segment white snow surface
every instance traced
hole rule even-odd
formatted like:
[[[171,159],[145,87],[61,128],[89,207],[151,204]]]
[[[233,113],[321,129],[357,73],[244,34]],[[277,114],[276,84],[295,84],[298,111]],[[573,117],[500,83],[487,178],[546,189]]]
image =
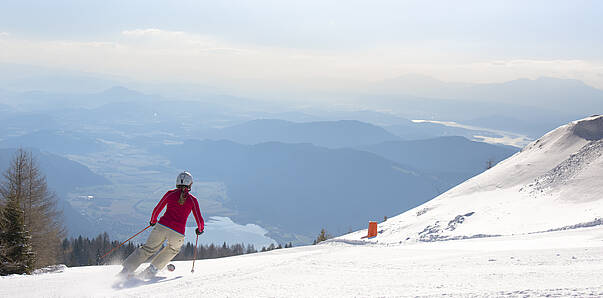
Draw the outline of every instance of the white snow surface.
[[[149,282],[137,281],[119,282],[116,276],[121,266],[97,266],[68,268],[26,276],[0,277],[0,297],[390,297],[423,296],[548,296],[603,297],[603,291],[603,145],[603,117],[596,116],[569,123],[547,134],[510,158],[421,206],[379,224],[379,235],[370,239],[362,239],[368,230],[359,231],[312,246],[299,247],[213,260],[197,260],[194,273],[190,273],[191,261],[175,262],[175,272],[160,271],[159,276],[165,279]]]
[[[359,239],[367,233],[367,229],[339,237],[335,241],[382,243],[386,244],[470,238],[533,233],[603,224],[603,116],[593,116],[561,126],[528,145],[521,151],[481,174],[472,178],[428,202],[379,224],[379,235],[371,239]]]
[[[603,293],[603,226],[528,235],[509,236],[451,241],[419,242],[406,245],[390,245],[372,244],[356,245],[334,242],[219,259],[195,261],[195,273],[190,273],[191,261],[175,262],[176,268],[174,272],[160,271],[159,276],[167,278],[154,282],[133,282],[119,283],[115,277],[121,266],[96,266],[67,268],[62,272],[23,276],[0,277],[0,297],[386,297],[443,296],[555,296],[600,297]]]

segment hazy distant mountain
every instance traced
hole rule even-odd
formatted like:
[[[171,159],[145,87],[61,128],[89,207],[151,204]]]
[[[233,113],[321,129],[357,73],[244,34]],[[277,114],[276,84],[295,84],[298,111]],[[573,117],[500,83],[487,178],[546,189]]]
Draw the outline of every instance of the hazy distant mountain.
[[[258,112],[256,116],[260,119],[276,119],[294,122],[303,122],[324,121],[325,118],[302,111],[294,110],[283,112]]]
[[[546,121],[540,121],[511,114],[503,115],[494,111],[485,117],[477,117],[467,123],[490,127],[496,127],[511,130],[517,130],[530,126],[539,129],[540,135],[576,118],[581,118],[603,112],[603,91],[589,86],[578,80],[550,78],[540,78],[535,80],[523,79],[497,84],[491,84],[475,85],[465,93],[466,98],[475,100],[488,99],[507,104],[519,104],[542,107],[560,112],[564,115],[558,122],[552,125]],[[538,115],[538,119],[542,119],[544,115]]]
[[[490,99],[499,102],[515,104],[523,104],[537,106],[547,106],[554,109],[563,109],[568,107],[578,111],[582,108],[597,108],[601,109],[603,106],[603,91],[587,85],[583,82],[578,80],[543,77],[536,79],[518,79],[502,83],[490,84],[476,84],[465,90],[463,94],[458,95],[459,98],[473,99]]]
[[[21,113],[7,112],[5,116],[0,118],[0,139],[8,135],[18,135],[30,131],[34,131],[41,128],[50,129],[57,129],[61,126],[51,115],[34,113]]]
[[[22,147],[31,147],[38,148],[44,151],[60,154],[84,154],[101,151],[105,149],[105,145],[101,142],[82,133],[64,131],[42,130],[15,137],[10,137],[0,142],[0,147],[11,147],[15,148]]]
[[[237,221],[258,223],[265,227],[276,227],[288,232],[313,236],[324,227],[335,233],[343,233],[349,229],[365,226],[368,220],[378,220],[390,215],[390,210],[406,210],[431,198],[437,194],[433,179],[408,169],[404,166],[368,152],[349,149],[329,149],[307,144],[266,143],[255,145],[243,145],[228,141],[188,141],[181,145],[164,146],[160,152],[172,161],[174,166],[190,170],[198,181],[224,181],[229,199],[228,206],[238,211]]]
[[[167,101],[159,96],[146,94],[123,87],[119,86],[114,86],[99,92],[87,93],[68,93],[41,91],[8,92],[4,96],[0,96],[0,103],[8,105],[21,112],[49,113],[56,114],[57,117],[74,112],[86,114],[86,111],[92,111],[107,104],[114,104],[135,103],[152,107],[157,102],[165,102]]]
[[[393,79],[385,80],[375,84],[372,91],[384,94],[401,94],[440,99],[452,99],[486,101],[492,101],[500,103],[530,106],[540,106],[555,109],[562,109],[569,106],[575,111],[580,108],[593,107],[603,108],[603,90],[597,89],[587,85],[581,81],[573,79],[563,79],[547,77],[542,77],[535,79],[518,79],[500,83],[465,83],[445,82],[427,76],[410,74]]]
[[[491,119],[495,121],[499,117],[522,119],[525,124],[518,128],[522,130],[514,130],[513,132],[526,134],[532,137],[540,135],[553,128],[558,127],[573,117],[569,115],[571,110],[556,110],[551,106],[530,106],[527,99],[523,105],[502,103],[486,100],[473,101],[469,100],[424,98],[402,95],[359,95],[354,99],[359,103],[369,101],[375,109],[388,109],[398,111],[401,116],[410,119],[421,119],[451,121],[466,124],[470,121],[477,118]],[[488,128],[503,130],[505,128],[488,124]]]
[[[463,137],[443,137],[421,140],[387,142],[360,147],[360,149],[374,153],[399,163],[408,165],[427,173],[433,174],[441,181],[446,182],[447,186],[451,187],[484,171],[488,161],[496,163],[505,159],[518,152],[519,148],[508,146],[503,146],[471,141]]]
[[[426,119],[445,120],[454,120],[465,123],[474,119],[480,119],[472,122],[489,128],[502,129],[512,129],[516,132],[526,133],[536,137],[575,118],[580,118],[603,111],[603,90],[594,88],[578,80],[541,77],[537,79],[519,79],[502,83],[478,84],[450,83],[419,75],[407,75],[377,83],[369,90],[376,95],[371,96],[373,105],[393,109],[418,116],[433,117]],[[517,120],[503,121],[508,118]]]
[[[159,96],[145,94],[123,87],[116,86],[100,92],[84,94],[70,94],[41,92],[37,91],[33,92],[10,93],[5,97],[0,97],[0,105],[6,103],[8,111],[0,119],[0,138],[6,135],[19,135],[41,129],[93,131],[97,133],[109,133],[122,134],[122,132],[146,134],[153,132],[181,133],[207,126],[227,126],[253,119],[241,113],[237,113],[223,106],[219,100],[212,104],[205,103],[201,101],[168,100]],[[0,114],[4,108],[0,106]]]
[[[96,92],[119,84],[124,80],[105,75],[95,74],[84,72],[45,67],[10,63],[0,63],[0,87],[11,91],[20,92],[36,90],[45,92],[62,93],[87,93]]]
[[[327,121],[297,123],[281,120],[265,119],[251,121],[238,125],[217,130],[207,131],[202,137],[213,139],[224,139],[246,144],[255,144],[273,141],[287,143],[311,143],[320,146],[332,148],[349,147],[377,143],[390,140],[397,140],[399,138],[380,127],[374,125],[353,120]]]
[[[54,154],[42,152],[36,149],[32,149],[26,148],[26,150],[32,150],[33,155],[37,160],[43,173],[46,175],[49,186],[58,193],[63,194],[79,186],[88,186],[110,184],[108,180],[103,177],[92,172],[85,166],[79,163]],[[0,170],[4,171],[8,166],[15,153],[15,149],[11,148],[0,149]]]
[[[145,97],[145,94],[122,86],[114,86],[104,90],[96,94],[99,96],[110,98],[114,100],[130,100],[135,99],[141,97]]]
[[[379,126],[406,124],[413,123],[409,120],[390,113],[381,112],[365,109],[354,111],[340,111],[311,109],[302,109],[300,110],[289,110],[288,112],[268,113],[259,112],[253,115],[260,119],[276,119],[294,122],[309,122],[328,121],[351,120],[355,120],[368,123]]]
[[[414,74],[406,74],[397,77],[380,81],[373,84],[369,89],[370,92],[380,94],[401,94],[410,95],[418,97],[437,98],[444,99],[449,98],[457,98],[457,94],[462,94],[462,91],[473,86],[475,84],[467,83],[445,82],[426,75]]]
[[[356,120],[380,126],[397,125],[407,125],[413,123],[409,120],[394,114],[390,113],[374,111],[375,110],[363,109],[365,110],[349,111],[331,111],[311,110],[308,112],[321,117],[323,121],[350,120]]]

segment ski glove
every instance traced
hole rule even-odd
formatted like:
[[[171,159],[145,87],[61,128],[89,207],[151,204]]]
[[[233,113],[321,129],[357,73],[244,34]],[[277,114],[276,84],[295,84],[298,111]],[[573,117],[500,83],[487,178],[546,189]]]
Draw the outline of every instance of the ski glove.
[[[197,235],[199,235],[203,234],[204,230],[199,230],[197,227],[195,231]]]
[[[150,222],[149,223],[150,226],[153,226],[157,223]]]

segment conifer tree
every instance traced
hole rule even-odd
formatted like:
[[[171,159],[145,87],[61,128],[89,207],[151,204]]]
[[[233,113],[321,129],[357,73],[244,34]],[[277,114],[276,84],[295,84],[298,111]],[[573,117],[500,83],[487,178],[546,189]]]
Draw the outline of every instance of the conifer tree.
[[[0,213],[0,275],[31,273],[34,268],[35,256],[30,244],[30,237],[24,225],[23,213],[16,198],[10,198]]]
[[[326,240],[332,238],[332,236],[326,232],[327,231],[323,228],[317,238],[318,239],[315,239],[313,243],[314,245]]]
[[[257,251],[254,246],[255,245],[249,244],[248,243],[245,253],[247,254],[252,253],[256,253]]]
[[[57,200],[55,194],[48,190],[45,176],[41,172],[31,152],[19,149],[15,154],[8,168],[4,174],[4,178],[0,186],[0,201],[6,201],[10,198],[15,198],[24,214],[24,222],[26,229],[31,237],[31,246],[36,256],[35,268],[39,268],[57,263],[64,230],[62,223],[62,215],[57,209]]]

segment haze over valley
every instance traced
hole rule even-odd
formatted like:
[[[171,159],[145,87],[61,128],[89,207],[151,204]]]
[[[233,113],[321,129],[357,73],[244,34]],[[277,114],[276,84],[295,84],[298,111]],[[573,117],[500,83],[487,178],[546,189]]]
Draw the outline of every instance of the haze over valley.
[[[77,163],[99,177],[98,181],[80,183],[68,189],[54,180],[58,177],[72,174],[56,168],[48,173],[49,182],[65,204],[69,222],[94,223],[74,225],[82,228],[70,230],[71,235],[93,235],[101,231],[95,227],[108,226],[112,236],[121,237],[135,230],[148,216],[156,201],[170,185],[172,174],[184,169],[192,171],[198,179],[194,187],[203,210],[209,216],[229,217],[239,224],[256,224],[267,230],[268,236],[278,242],[309,243],[317,231],[324,227],[336,235],[363,227],[368,219],[379,219],[395,215],[390,210],[407,210],[423,203],[517,152],[538,130],[532,124],[508,120],[523,113],[532,113],[548,118],[540,123],[562,124],[569,115],[544,113],[542,109],[527,110],[510,102],[508,114],[497,106],[488,117],[480,117],[493,103],[481,103],[454,99],[414,100],[406,95],[376,96],[371,105],[355,111],[352,105],[326,107],[322,109],[301,107],[294,103],[273,105],[266,109],[261,101],[224,95],[199,95],[196,100],[151,95],[120,86],[115,86],[99,92],[85,93],[55,93],[47,91],[6,91],[1,95],[3,131],[0,146],[4,148],[30,148],[62,157]],[[542,88],[542,81],[534,81],[533,86],[524,86],[526,94],[535,94]],[[576,100],[588,103],[593,110],[601,108],[587,96]],[[312,224],[303,224],[307,214],[312,214]],[[438,113],[438,107],[444,107],[446,115]],[[445,121],[455,121],[464,125],[449,124]],[[534,122],[534,117],[521,117]]]

